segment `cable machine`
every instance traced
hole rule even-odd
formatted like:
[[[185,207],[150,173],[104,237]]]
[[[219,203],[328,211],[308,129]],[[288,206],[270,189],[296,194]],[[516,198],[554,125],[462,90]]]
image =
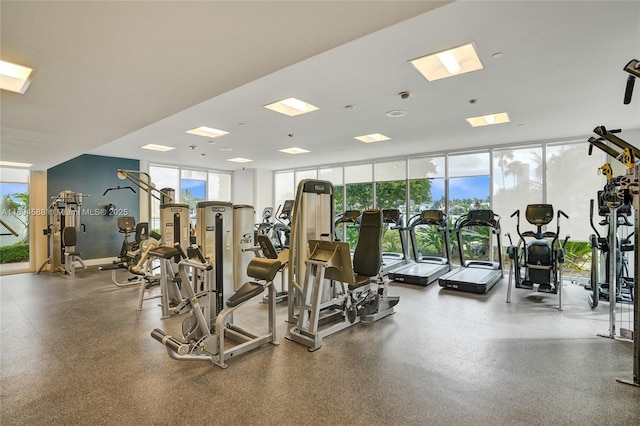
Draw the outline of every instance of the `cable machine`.
[[[626,174],[615,178],[607,172],[607,184],[603,192],[604,199],[610,209],[610,222],[617,223],[617,208],[626,199],[634,208],[634,246],[639,248],[640,240],[639,234],[640,196],[640,160],[637,156],[640,150],[607,130],[604,126],[599,126],[593,130],[599,137],[589,137],[589,154],[591,154],[594,146],[600,149],[626,166]],[[636,295],[633,306],[633,329],[630,333],[633,340],[633,380],[618,379],[619,382],[636,386],[640,386],[640,318],[639,299]],[[609,266],[610,324],[609,337],[615,336],[615,311],[617,284],[616,264],[617,262],[616,249],[610,251],[609,260]],[[636,258],[634,265],[633,279],[637,286],[639,275],[639,263]],[[615,226],[610,226],[610,238],[615,242]],[[608,141],[612,145],[607,145],[604,141]]]
[[[46,265],[50,265],[49,272],[62,272],[71,276],[75,276],[75,262],[78,261],[85,270],[86,266],[80,257],[80,253],[76,251],[77,238],[77,234],[80,230],[85,231],[85,225],[80,222],[81,209],[83,197],[89,196],[69,190],[63,190],[54,197],[52,203],[48,206],[49,226],[42,232],[48,237],[49,249],[49,256],[37,270],[36,274],[40,273]]]

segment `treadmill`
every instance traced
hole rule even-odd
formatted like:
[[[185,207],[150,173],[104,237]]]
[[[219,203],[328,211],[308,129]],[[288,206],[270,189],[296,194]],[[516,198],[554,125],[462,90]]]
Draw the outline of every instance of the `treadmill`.
[[[498,262],[475,260],[473,259],[465,260],[463,253],[463,243],[461,235],[464,228],[473,227],[489,227],[497,240],[497,247],[501,249],[500,227],[499,218],[492,210],[470,210],[467,214],[460,217],[456,222],[453,229],[451,231],[456,233],[457,242],[461,265],[460,267],[444,275],[439,278],[439,285],[442,287],[480,294],[488,292],[503,276],[503,271],[502,256],[498,255]]]
[[[424,210],[419,214],[412,217],[408,223],[409,233],[412,249],[412,254],[414,261],[403,267],[394,270],[389,273],[389,278],[394,281],[426,286],[437,280],[441,276],[450,271],[451,267],[449,256],[449,235],[446,216],[441,210]],[[434,228],[443,235],[444,245],[442,256],[422,256],[419,250],[416,237],[416,228],[420,226],[428,226]]]
[[[404,225],[404,218],[399,209],[393,208],[391,209],[383,209],[383,224],[385,227],[384,233],[388,230],[397,230],[399,233],[400,241],[402,249],[402,253],[392,252],[382,252],[382,275],[387,275],[394,270],[404,266],[408,263],[408,253],[406,237],[405,233],[407,229]]]

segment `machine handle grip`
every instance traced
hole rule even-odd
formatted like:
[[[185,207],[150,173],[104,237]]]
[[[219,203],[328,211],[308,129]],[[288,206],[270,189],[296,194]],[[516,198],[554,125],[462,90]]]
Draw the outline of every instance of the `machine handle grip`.
[[[566,213],[561,210],[559,210],[558,213],[558,215],[562,215],[563,216],[567,219],[569,219],[569,217]],[[591,201],[593,201],[592,199]]]
[[[512,217],[513,217],[517,215],[519,216],[520,211],[518,210],[520,209],[517,210],[509,216]]]
[[[181,247],[179,242],[177,242],[174,244],[174,248],[176,248],[180,254],[180,255],[182,259],[186,259],[188,258],[182,247]]]

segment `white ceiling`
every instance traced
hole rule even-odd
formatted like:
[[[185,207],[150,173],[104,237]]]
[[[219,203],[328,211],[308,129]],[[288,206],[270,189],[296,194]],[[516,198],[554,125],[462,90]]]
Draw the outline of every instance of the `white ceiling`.
[[[523,142],[587,137],[596,125],[625,129],[624,137],[636,145],[640,138],[640,88],[628,106],[622,104],[626,75],[621,69],[631,59],[640,57],[640,2],[585,1],[543,2],[440,2],[138,2],[2,2],[2,58],[35,67],[34,81],[25,96],[2,92],[1,159],[30,162],[42,170],[83,153],[142,159],[163,163],[230,170],[242,168],[282,169]],[[427,82],[407,61],[413,58],[473,41],[485,69],[443,80]],[[289,118],[268,110],[262,106],[293,95],[320,107],[317,112]],[[472,129],[464,118],[505,111],[511,116],[512,123]],[[201,124],[231,132],[213,140],[184,132]],[[391,137],[390,141],[366,145],[352,137],[377,131]],[[138,148],[150,142],[178,148],[165,154]],[[277,150],[293,146],[309,149],[312,153],[292,156]],[[395,108],[408,111],[405,117],[389,118],[384,113]],[[225,159],[241,156],[255,161],[240,166]],[[399,99],[400,91],[412,92],[408,100]],[[496,52],[504,53],[498,60],[491,57]]]

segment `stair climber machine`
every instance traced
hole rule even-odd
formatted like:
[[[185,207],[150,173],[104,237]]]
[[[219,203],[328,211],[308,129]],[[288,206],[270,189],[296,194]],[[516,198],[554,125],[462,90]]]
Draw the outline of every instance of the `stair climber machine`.
[[[409,263],[409,254],[407,236],[408,227],[405,226],[403,214],[396,208],[382,209],[383,219],[383,238],[387,231],[398,232],[402,252],[382,252],[382,260],[383,264],[382,271],[383,275],[388,275],[388,273],[396,269],[403,267]]]
[[[464,252],[465,244],[462,234],[467,228],[478,227],[484,227],[489,228],[492,234],[496,236],[496,243],[499,251],[501,247],[500,228],[500,217],[491,210],[470,210],[468,213],[459,217],[450,232],[455,233],[461,266],[439,277],[439,285],[446,288],[481,294],[488,292],[503,276],[502,255],[498,256],[498,262],[492,261],[493,253],[491,246],[491,241],[489,241],[490,250],[490,257],[488,261],[473,259],[465,260]],[[478,246],[472,242],[468,244],[472,252],[487,250],[483,247],[473,249]]]
[[[273,279],[282,266],[278,260],[251,256],[242,275],[246,274],[250,279],[238,286],[238,270],[245,258],[241,245],[253,245],[253,241],[247,241],[246,234],[253,236],[253,207],[216,201],[206,201],[197,204],[197,239],[201,246],[184,250],[178,243],[167,256],[179,255],[178,272],[185,296],[183,302],[175,309],[180,313],[188,313],[182,324],[182,339],[177,339],[158,329],[153,330],[150,336],[165,345],[170,356],[178,360],[194,360],[209,361],[225,369],[229,359],[269,343],[277,345],[275,330],[275,293]],[[258,335],[234,324],[234,313],[245,303],[263,293],[266,288],[269,294],[267,334]]]
[[[531,204],[526,206],[525,217],[529,223],[536,226],[536,231],[530,231],[520,232],[520,210],[516,210],[510,217],[517,216],[517,232],[520,238],[517,246],[513,245],[509,233],[510,245],[507,250],[511,263],[506,303],[510,303],[511,299],[512,277],[516,288],[533,290],[536,283],[538,292],[558,294],[558,310],[562,310],[562,278],[565,255],[565,247],[569,239],[569,235],[566,236],[563,244],[559,242],[561,216],[568,217],[561,209],[557,211],[556,232],[546,231],[542,229],[554,220],[554,210],[551,204]]]
[[[438,279],[442,275],[450,271],[451,267],[449,256],[450,246],[446,215],[440,210],[424,210],[419,214],[412,217],[409,221],[408,226],[412,252],[413,261],[406,266],[393,270],[389,274],[389,278],[395,281],[427,286]],[[417,231],[424,228],[435,230],[434,234],[438,234],[442,235],[442,242],[441,253],[438,255],[422,255],[417,239]]]
[[[633,277],[629,277],[629,265],[628,252],[634,253],[634,247],[632,239],[634,231],[621,238],[619,228],[626,229],[634,226],[629,220],[632,214],[632,207],[628,200],[625,202],[615,197],[617,203],[611,204],[611,197],[606,195],[606,191],[598,191],[598,216],[605,218],[598,224],[607,227],[607,235],[602,237],[594,223],[594,199],[590,200],[590,224],[595,233],[590,236],[590,243],[592,251],[590,284],[584,288],[592,291],[587,298],[592,309],[597,307],[600,301],[610,301],[610,283],[612,279],[612,256],[615,256],[615,279],[617,284],[616,288],[615,301],[619,303],[633,303],[634,295],[634,284]],[[617,218],[615,222],[610,219],[615,216]],[[610,170],[609,165],[605,165],[606,170]]]
[[[383,224],[383,213],[379,210],[367,210],[362,214],[359,237],[352,262],[348,243],[333,240],[333,186],[329,181],[304,180],[299,183],[292,224],[289,269],[291,282],[298,290],[298,308],[295,324],[289,331],[288,339],[307,346],[311,352],[321,348],[323,338],[360,322],[374,322],[393,313],[399,298],[387,296],[387,281],[383,279],[381,272],[381,244]],[[305,278],[299,285],[302,272]],[[304,263],[304,268],[299,267]]]

